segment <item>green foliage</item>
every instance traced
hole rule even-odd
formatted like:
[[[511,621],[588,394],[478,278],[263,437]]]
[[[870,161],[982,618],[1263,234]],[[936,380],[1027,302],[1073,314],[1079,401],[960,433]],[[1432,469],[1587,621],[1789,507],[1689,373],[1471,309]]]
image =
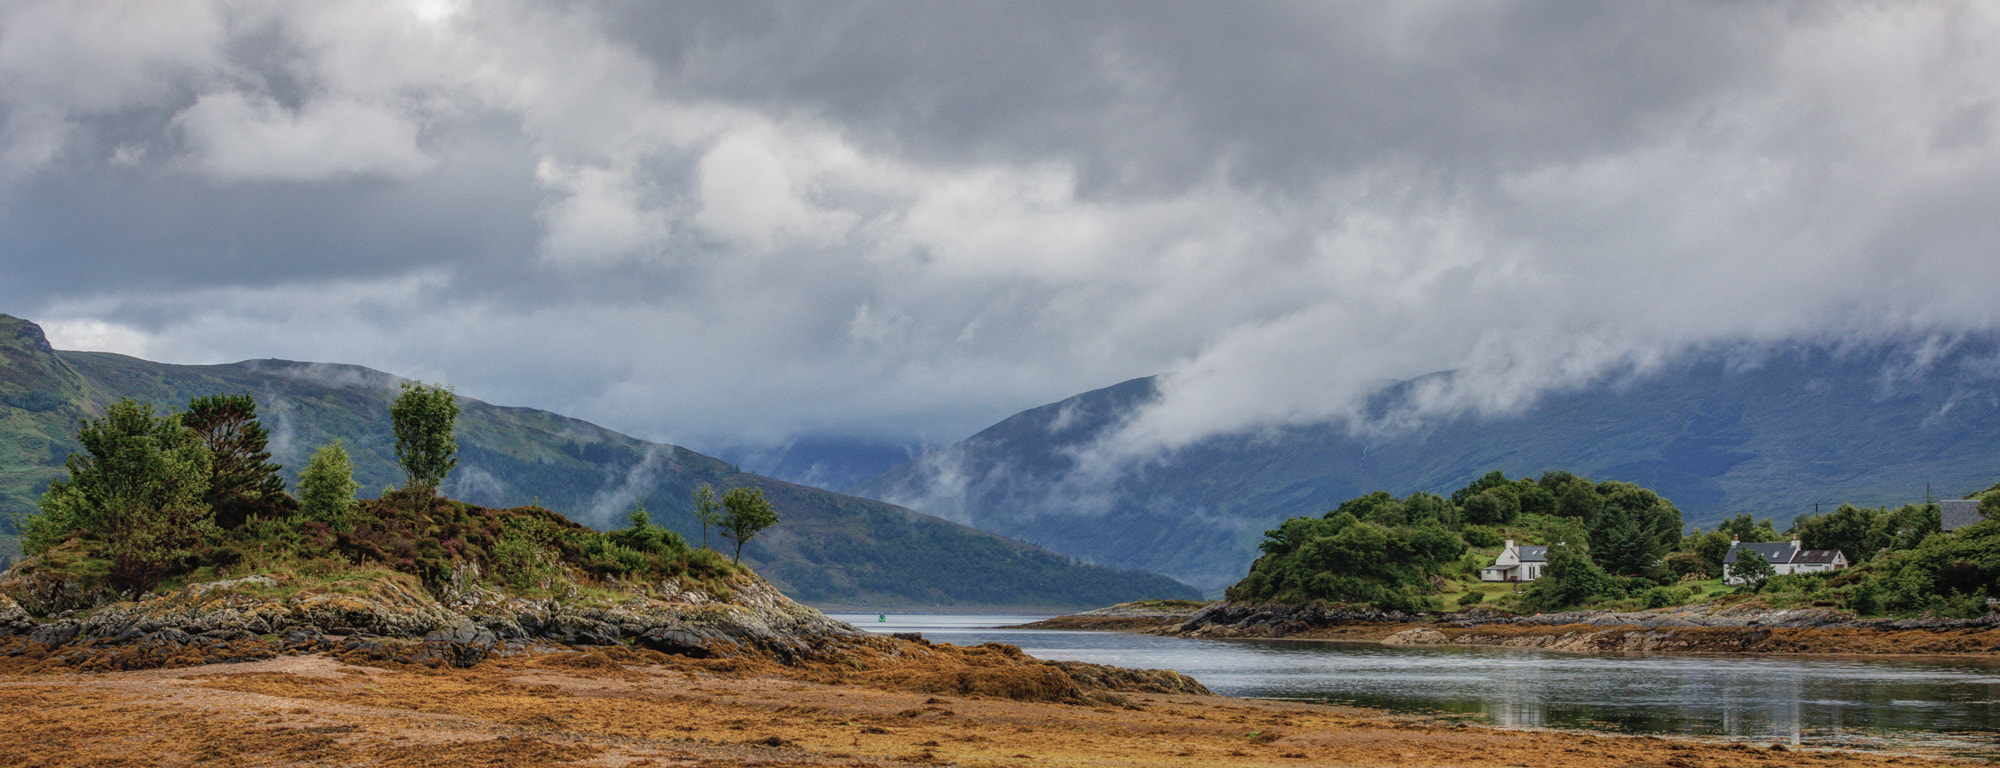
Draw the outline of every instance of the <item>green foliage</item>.
[[[1662,563],[1667,569],[1677,577],[1682,579],[1691,578],[1702,578],[1711,576],[1710,565],[1699,553],[1686,551],[1677,551],[1664,556]]]
[[[1554,514],[1561,517],[1584,520],[1596,519],[1602,512],[1605,500],[1597,492],[1595,486],[1588,481],[1567,473],[1562,473],[1561,484],[1555,488],[1556,501]]]
[[[1486,525],[1498,525],[1512,522],[1519,514],[1521,510],[1520,499],[1510,484],[1486,489],[1466,497],[1462,505],[1465,519],[1470,523]]]
[[[1658,586],[1646,590],[1642,596],[1643,606],[1647,609],[1654,609],[1670,607],[1682,604],[1692,597],[1692,593],[1688,590],[1683,588]]]
[[[395,453],[408,478],[406,489],[421,495],[434,495],[451,469],[456,465],[457,443],[455,433],[455,421],[461,410],[449,388],[404,381],[401,394],[391,406],[390,411],[395,437]]]
[[[336,440],[318,448],[300,475],[300,520],[324,522],[337,532],[345,532],[353,528],[350,516],[359,484],[353,479],[351,461],[340,440]]]
[[[1724,561],[1732,543],[1729,535],[1718,531],[1705,533],[1697,530],[1683,539],[1680,549],[1694,554],[1699,557],[1706,567],[1705,573],[1710,577],[1721,577]]]
[[[546,518],[533,516],[510,516],[504,521],[501,534],[493,541],[491,548],[491,573],[505,585],[517,591],[547,591],[560,576],[560,550],[567,533]]]
[[[704,482],[693,490],[694,503],[693,514],[702,527],[702,548],[708,548],[708,534],[711,527],[721,525],[724,519],[721,503],[711,486]]]
[[[1594,562],[1581,546],[1574,544],[1551,544],[1547,550],[1547,564],[1540,577],[1531,584],[1525,596],[1526,602],[1544,609],[1558,609],[1582,605],[1597,598],[1614,596],[1622,592],[1619,583]]]
[[[1941,530],[1940,508],[1933,504],[1912,504],[1893,510],[1887,508],[1871,509],[1844,504],[1834,511],[1823,515],[1804,515],[1795,520],[1793,530],[1805,549],[1841,549],[1851,564],[1859,564],[1884,551],[1914,548],[1930,535]]]
[[[1413,609],[1426,604],[1444,578],[1458,574],[1468,578],[1480,563],[1459,563],[1468,547],[1498,547],[1506,537],[1525,538],[1553,545],[1551,559],[1526,602],[1545,607],[1564,607],[1625,593],[1624,581],[1606,573],[1606,567],[1642,577],[1640,584],[1671,583],[1677,576],[1658,561],[1680,541],[1680,511],[1654,492],[1626,482],[1595,483],[1567,472],[1548,472],[1539,479],[1511,479],[1494,471],[1457,490],[1449,499],[1421,492],[1400,500],[1380,491],[1349,500],[1320,518],[1292,518],[1267,532],[1258,547],[1263,553],[1243,580],[1227,591],[1232,599],[1267,601],[1328,601],[1371,604],[1386,608]],[[1706,564],[1698,559],[1681,564],[1689,572],[1703,572]]]
[[[1638,574],[1646,570],[1679,542],[1683,523],[1680,511],[1672,504],[1652,491],[1631,483],[1609,481],[1598,484],[1596,491],[1604,503],[1595,517],[1586,519],[1589,528],[1591,557],[1608,571],[1619,574]]]
[[[268,431],[257,421],[255,400],[249,394],[200,396],[190,401],[183,423],[199,437],[211,454],[211,477],[204,501],[213,509],[217,525],[226,528],[238,527],[251,517],[282,517],[297,506],[288,494],[277,464],[270,462],[270,453],[266,450]]]
[[[1470,497],[1494,488],[1511,487],[1514,483],[1505,477],[1504,473],[1496,470],[1489,473],[1475,480],[1453,493],[1450,500],[1453,505],[1462,508]]]
[[[53,481],[41,500],[40,513],[27,520],[22,541],[28,554],[40,554],[67,537],[84,538],[111,563],[109,576],[126,586],[141,590],[186,567],[198,544],[215,529],[211,510],[203,501],[211,473],[210,454],[193,432],[182,425],[179,416],[157,416],[152,405],[125,399],[111,405],[102,419],[84,419],[76,437],[86,450],[70,456],[65,465],[70,477]]]
[[[1718,525],[1718,531],[1727,536],[1732,536],[1743,542],[1771,542],[1784,540],[1783,536],[1775,529],[1770,519],[1753,522],[1750,513],[1743,513],[1727,520]]]
[[[1423,596],[1433,591],[1433,580],[1445,573],[1465,551],[1465,543],[1453,532],[1433,523],[1420,526],[1389,526],[1359,520],[1350,513],[1335,510],[1324,518],[1291,518],[1267,534],[1260,547],[1266,554],[1254,563],[1248,576],[1227,591],[1233,600],[1302,602],[1314,600],[1373,605],[1383,609],[1413,611],[1431,607]]]
[[[1457,605],[1462,608],[1480,604],[1484,601],[1485,595],[1482,591],[1473,590],[1467,592],[1457,600]]]
[[[1466,544],[1472,547],[1487,548],[1500,546],[1505,542],[1501,535],[1490,528],[1477,525],[1466,525],[1461,532],[1462,537]]]
[[[740,562],[740,555],[743,545],[767,528],[779,522],[779,517],[773,507],[764,497],[760,489],[749,487],[737,487],[729,490],[723,497],[723,514],[720,524],[723,537],[733,542],[735,546],[732,562]]]
[[[628,514],[629,527],[606,534],[611,541],[640,553],[648,553],[663,558],[673,558],[683,556],[688,550],[688,545],[678,533],[653,523],[644,506],[640,505]]]
[[[1739,550],[1734,562],[1729,564],[1728,575],[1733,580],[1741,580],[1742,584],[1753,592],[1761,590],[1767,581],[1775,575],[1775,568],[1765,557],[1748,550]]]

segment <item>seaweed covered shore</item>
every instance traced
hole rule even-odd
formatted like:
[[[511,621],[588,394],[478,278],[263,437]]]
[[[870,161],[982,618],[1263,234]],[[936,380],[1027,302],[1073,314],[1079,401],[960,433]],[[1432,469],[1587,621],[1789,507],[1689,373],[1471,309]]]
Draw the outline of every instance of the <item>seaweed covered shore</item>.
[[[1851,612],[1821,608],[1774,610],[1751,605],[1702,605],[1638,612],[1582,611],[1516,616],[1478,607],[1438,616],[1315,604],[1256,604],[1223,602],[1166,609],[1126,604],[1026,624],[1026,628],[1139,632],[1177,637],[1298,639],[1381,643],[1391,645],[1482,645],[1587,652],[1666,652],[1913,655],[2000,654],[2000,613],[1974,619],[1924,618],[1856,618]]]

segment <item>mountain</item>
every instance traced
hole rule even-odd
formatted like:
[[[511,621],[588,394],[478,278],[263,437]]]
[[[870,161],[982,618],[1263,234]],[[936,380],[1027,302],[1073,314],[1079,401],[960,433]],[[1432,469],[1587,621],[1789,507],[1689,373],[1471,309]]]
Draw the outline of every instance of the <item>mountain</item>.
[[[1645,375],[1549,396],[1515,416],[1438,418],[1403,432],[1358,434],[1340,424],[1324,424],[1219,436],[1182,449],[1100,486],[1075,480],[1076,456],[1157,396],[1156,379],[1136,379],[1017,414],[961,442],[935,451],[851,489],[1096,562],[1163,573],[1213,592],[1243,576],[1263,532],[1290,516],[1321,513],[1352,497],[1375,490],[1449,492],[1494,469],[1516,477],[1560,468],[1600,480],[1625,480],[1655,489],[1681,507],[1688,524],[1707,527],[1743,511],[1775,519],[1781,529],[1796,515],[1846,502],[1876,506],[1960,495],[1988,487],[2000,472],[2000,337],[1829,347],[1797,344],[1688,354]],[[1408,406],[1420,380],[1388,385],[1369,405],[1377,415]]]
[[[641,502],[656,520],[698,543],[702,534],[691,513],[691,492],[699,484],[760,487],[784,520],[745,546],[743,559],[792,598],[821,605],[1039,607],[1097,606],[1137,598],[1194,596],[1194,589],[1154,574],[1104,568],[904,508],[764,477],[681,447],[642,441],[586,422],[528,408],[498,406],[460,397],[459,462],[442,489],[455,498],[495,508],[536,503],[598,528],[623,526],[625,513]],[[253,394],[271,438],[270,449],[291,482],[315,448],[336,438],[345,442],[365,494],[400,481],[387,411],[401,378],[353,365],[257,360],[225,365],[170,365],[113,354],[54,350],[34,323],[0,314],[0,526],[11,533],[15,515],[32,513],[42,491],[73,450],[76,422],[124,396],[178,410],[193,396],[222,393]]]
[[[846,437],[835,435],[806,435],[777,446],[703,446],[704,452],[754,473],[799,484],[831,489],[844,489],[861,483],[898,466],[921,454],[926,446],[919,443],[902,443],[879,439]]]

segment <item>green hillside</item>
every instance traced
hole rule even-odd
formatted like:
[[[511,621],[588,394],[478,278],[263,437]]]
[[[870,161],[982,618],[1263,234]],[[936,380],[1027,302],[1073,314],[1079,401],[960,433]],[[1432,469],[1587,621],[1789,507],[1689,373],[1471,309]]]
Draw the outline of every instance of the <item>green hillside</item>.
[[[534,409],[504,407],[460,397],[459,463],[442,490],[453,498],[497,508],[537,504],[599,528],[619,527],[627,510],[642,502],[657,522],[698,543],[702,534],[691,513],[694,487],[758,486],[776,506],[784,521],[744,548],[744,559],[792,598],[824,605],[1046,607],[1098,606],[1132,598],[1193,596],[1194,589],[1154,574],[1101,568],[1012,540],[891,505],[761,477],[685,448],[642,441],[581,421]],[[403,480],[394,462],[388,410],[400,378],[358,366],[267,360],[208,366],[167,365],[114,354],[52,350],[37,325],[0,314],[0,525],[11,534],[13,515],[29,513],[66,455],[77,447],[71,436],[77,420],[124,396],[179,410],[195,395],[248,393],[257,399],[261,421],[272,431],[270,450],[291,483],[315,447],[336,438],[345,442],[366,495]]]
[[[1157,395],[1155,379],[1138,379],[1017,414],[976,435],[849,489],[1101,563],[1163,573],[1213,592],[1243,576],[1264,533],[1289,517],[1320,514],[1347,500],[1379,489],[1400,496],[1416,491],[1447,492],[1496,469],[1516,477],[1560,470],[1654,488],[1684,512],[1688,524],[1708,528],[1740,512],[1776,519],[1781,530],[1797,515],[1847,502],[1875,506],[1924,501],[1926,491],[1949,498],[1985,488],[2000,462],[2000,339],[1972,336],[1941,347],[1922,343],[1823,347],[1799,345],[1687,356],[1641,378],[1555,394],[1516,416],[1431,419],[1420,429],[1362,437],[1339,425],[1317,425],[1221,436],[1179,450],[1101,490],[1065,484],[1076,453]],[[1370,404],[1379,415],[1405,408],[1419,380],[1387,387]]]

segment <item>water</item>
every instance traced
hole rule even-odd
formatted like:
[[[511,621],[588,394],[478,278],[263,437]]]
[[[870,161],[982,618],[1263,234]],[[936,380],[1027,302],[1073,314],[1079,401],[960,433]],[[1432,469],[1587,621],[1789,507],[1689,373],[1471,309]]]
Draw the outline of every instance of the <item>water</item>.
[[[1466,716],[1500,726],[1711,737],[1805,746],[1936,750],[1971,756],[2000,758],[2000,660],[1967,658],[1926,660],[1651,654],[1576,654],[1501,648],[1415,648],[1315,642],[1184,639],[1122,633],[997,629],[1046,617],[1009,615],[831,614],[835,618],[875,632],[921,632],[928,640],[968,645],[994,641],[1016,645],[1038,658],[1083,661],[1127,667],[1175,669],[1223,695],[1359,705],[1403,712]]]

